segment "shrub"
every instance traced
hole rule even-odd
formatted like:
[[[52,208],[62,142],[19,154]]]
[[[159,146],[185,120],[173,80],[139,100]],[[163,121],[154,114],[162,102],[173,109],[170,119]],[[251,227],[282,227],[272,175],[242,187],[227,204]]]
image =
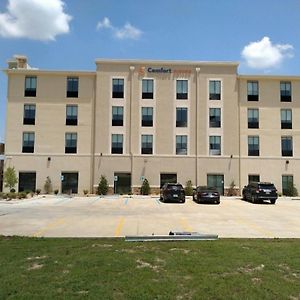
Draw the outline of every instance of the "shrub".
[[[227,195],[228,196],[236,196],[235,183],[233,179],[228,190]]]
[[[3,192],[2,192],[0,192],[0,199],[5,199],[3,198],[4,194]]]
[[[54,192],[55,195],[57,195],[59,191],[58,189],[55,189]]]
[[[106,195],[108,191],[108,184],[107,180],[105,176],[101,175],[100,181],[98,186],[97,193],[97,194],[102,195]]]
[[[48,194],[52,193],[53,187],[52,189],[52,184],[51,180],[49,176],[47,176],[44,186],[44,190],[46,194]]]
[[[13,188],[11,189],[10,190],[11,193],[15,193],[17,191]]]
[[[12,192],[11,192],[7,194],[8,199],[16,199],[17,195],[16,193]]]
[[[38,195],[41,193],[41,189],[37,189],[36,192],[37,196]]]
[[[288,196],[292,196],[290,197],[297,196],[298,196],[298,192],[297,189],[293,183],[292,182],[288,184],[288,187],[285,193],[287,197]]]
[[[150,193],[150,187],[149,183],[147,179],[144,179],[144,180],[141,187],[141,195],[149,195]]]
[[[19,192],[17,195],[18,200],[19,199],[23,199],[27,197],[27,194],[24,190],[23,192]]]
[[[192,182],[193,181],[189,180],[186,182],[185,191],[185,195],[188,196],[192,196],[193,194],[193,189]]]
[[[16,177],[16,172],[14,168],[8,167],[4,173],[3,175],[4,185],[4,186],[9,188],[12,193],[14,191],[12,191],[16,184],[17,184],[18,180],[17,175]]]
[[[88,190],[86,189],[83,190],[84,195],[87,195],[88,194]]]

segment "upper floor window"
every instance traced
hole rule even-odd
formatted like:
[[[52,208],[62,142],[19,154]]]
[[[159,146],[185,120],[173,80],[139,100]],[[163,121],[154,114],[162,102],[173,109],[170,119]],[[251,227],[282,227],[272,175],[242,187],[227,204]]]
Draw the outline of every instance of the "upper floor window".
[[[177,80],[176,83],[176,99],[188,99],[188,80]]]
[[[24,109],[23,124],[26,125],[35,125],[35,119],[36,105],[34,104],[26,104],[24,105]]]
[[[78,106],[76,105],[67,105],[66,108],[66,125],[77,125],[78,121]]]
[[[221,155],[221,136],[210,136],[209,139],[209,154],[212,155]]]
[[[26,76],[25,79],[25,94],[24,92],[25,97],[36,97],[37,78],[36,76]]]
[[[221,126],[221,109],[219,108],[210,108],[209,111],[209,127],[212,128],[220,128]]]
[[[119,106],[113,106],[112,109],[112,126],[123,126],[123,107]]]
[[[188,119],[187,112],[187,108],[176,108],[176,127],[187,127],[187,117]]]
[[[221,81],[219,80],[210,80],[209,83],[209,100],[220,100],[221,98]]]
[[[142,142],[141,153],[144,154],[152,154],[153,152],[153,135],[142,135]]]
[[[123,134],[112,134],[112,138],[111,153],[114,154],[122,154],[123,152]]]
[[[177,135],[176,138],[176,154],[179,155],[187,155],[187,135]]]
[[[146,127],[152,127],[153,125],[153,108],[151,107],[142,107],[142,122],[141,126]]]
[[[66,133],[65,136],[65,153],[77,153],[77,133]]]
[[[248,81],[247,84],[247,91],[248,101],[258,101],[259,99],[259,86],[258,81]]]
[[[112,98],[124,98],[124,79],[112,79]]]
[[[291,82],[280,82],[280,94],[281,102],[290,102],[292,101],[291,96],[292,95],[291,90]]]
[[[293,156],[293,140],[292,136],[284,136],[282,137],[281,138],[281,146],[282,156]]]
[[[74,98],[78,98],[78,94],[79,78],[77,77],[68,77],[67,80],[67,97]]]
[[[292,110],[290,109],[281,109],[281,129],[292,129]]]
[[[248,128],[259,128],[259,110],[257,109],[248,109]]]
[[[142,99],[153,99],[153,79],[143,79],[142,82]]]
[[[34,147],[35,137],[35,133],[33,132],[24,132],[23,135],[22,149],[22,153],[34,153]]]
[[[257,136],[249,136],[248,139],[248,156],[259,156],[259,137]]]
[[[252,174],[250,175],[249,173],[248,178],[248,184],[252,183],[253,182],[260,182],[260,175],[258,174]]]

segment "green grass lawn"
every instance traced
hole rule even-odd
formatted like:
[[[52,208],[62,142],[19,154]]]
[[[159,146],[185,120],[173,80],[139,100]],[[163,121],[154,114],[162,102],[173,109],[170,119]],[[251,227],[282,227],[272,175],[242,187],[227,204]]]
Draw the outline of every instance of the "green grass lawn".
[[[0,299],[59,299],[63,298],[120,299],[289,299],[293,300],[300,299],[300,240],[226,239],[214,241],[174,242],[156,242],[132,243],[119,239],[67,239],[0,237]]]

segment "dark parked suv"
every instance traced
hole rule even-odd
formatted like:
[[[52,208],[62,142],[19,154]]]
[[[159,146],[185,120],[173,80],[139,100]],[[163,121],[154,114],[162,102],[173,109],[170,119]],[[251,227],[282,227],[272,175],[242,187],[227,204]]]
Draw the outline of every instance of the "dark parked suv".
[[[277,197],[278,199],[277,190],[273,183],[265,182],[252,182],[243,188],[242,194],[244,200],[252,201],[253,203],[260,202],[264,200],[270,200],[271,204],[275,204]]]
[[[195,190],[193,196],[194,201],[198,203],[204,202],[220,204],[220,195],[216,188],[212,187],[202,186],[198,186]]]
[[[185,193],[184,189],[182,185],[178,183],[165,183],[162,187],[160,193],[160,198],[162,202],[177,202],[184,203],[185,201]]]

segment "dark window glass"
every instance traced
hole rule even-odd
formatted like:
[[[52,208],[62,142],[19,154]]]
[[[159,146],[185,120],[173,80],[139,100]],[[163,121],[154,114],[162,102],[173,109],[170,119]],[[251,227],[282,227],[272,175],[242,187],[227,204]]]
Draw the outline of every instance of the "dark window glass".
[[[113,79],[112,82],[113,85],[112,98],[124,98],[124,79]]]
[[[252,182],[260,182],[260,175],[248,175],[248,184],[250,184]]]
[[[187,127],[187,108],[176,108],[176,127]]]
[[[210,108],[209,111],[209,124],[210,128],[220,128],[221,126],[221,109],[219,108]]]
[[[78,172],[62,172],[61,175],[62,180],[61,181],[61,189],[62,193],[69,194],[74,193],[72,194],[77,194],[78,192]]]
[[[290,109],[282,109],[281,112],[281,129],[292,129],[292,110]]]
[[[77,153],[77,133],[66,133],[65,136],[65,153]]]
[[[66,125],[71,125],[76,126],[78,122],[78,106],[76,105],[67,105],[66,108]]]
[[[259,128],[259,110],[257,109],[248,109],[248,128]]]
[[[142,126],[145,127],[152,127],[153,125],[153,108],[151,107],[142,107]]]
[[[209,83],[209,99],[212,100],[220,100],[221,98],[221,81],[217,80],[210,80]]]
[[[36,172],[19,172],[18,191],[21,192],[26,191],[30,191],[35,192],[36,188]]]
[[[257,136],[249,136],[248,139],[248,156],[259,156],[260,152],[259,154],[259,137]]]
[[[284,136],[286,137],[281,137],[281,142],[282,156],[293,156],[293,140],[291,136]]]
[[[26,76],[25,79],[25,94],[24,92],[25,97],[36,97],[37,78],[36,76]]]
[[[79,78],[77,77],[68,77],[67,80],[67,97],[74,98],[78,98],[78,92]]]
[[[144,154],[153,154],[153,135],[142,135],[142,146],[141,153]]]
[[[291,82],[281,82],[280,85],[280,92],[281,102],[290,102],[292,101],[291,96],[292,95],[291,90]]]
[[[290,195],[292,190],[294,186],[293,177],[292,175],[282,175],[282,193],[283,195],[292,196]]]
[[[26,104],[24,105],[24,109],[23,124],[26,125],[35,125],[35,118],[36,106],[33,104]]]
[[[221,137],[219,136],[210,136],[209,139],[209,154],[212,155],[221,155]]]
[[[35,134],[32,132],[25,132],[24,131],[23,136],[22,153],[34,153],[34,148]]]
[[[142,82],[142,99],[153,99],[153,79],[143,79]]]
[[[112,109],[112,126],[123,126],[123,107],[121,107],[113,106]]]
[[[112,134],[112,146],[111,150],[112,154],[122,154],[123,152],[123,135],[121,134]]]
[[[188,99],[188,80],[177,80],[176,83],[176,99]]]
[[[187,155],[187,135],[177,135],[176,138],[176,154],[179,155]]]
[[[248,81],[247,84],[247,91],[248,101],[258,101],[259,99],[259,86],[258,81]]]

